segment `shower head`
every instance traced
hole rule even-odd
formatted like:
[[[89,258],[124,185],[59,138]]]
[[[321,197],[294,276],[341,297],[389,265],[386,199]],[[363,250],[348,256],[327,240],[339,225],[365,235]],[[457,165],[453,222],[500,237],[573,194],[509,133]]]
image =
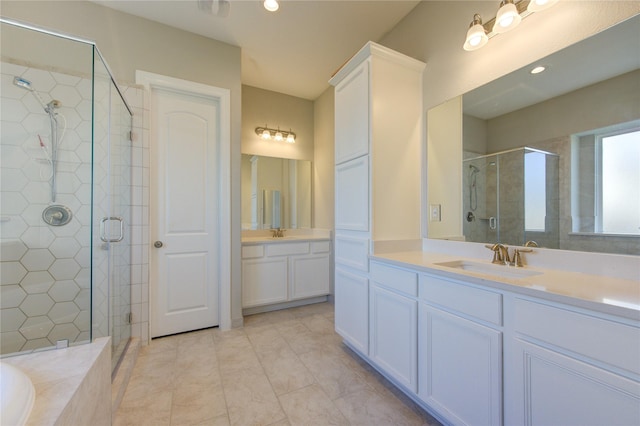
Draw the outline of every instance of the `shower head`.
[[[50,113],[53,109],[50,104],[51,104],[56,103],[52,106],[55,108],[59,107],[59,101],[51,101],[49,105],[45,103],[38,93],[33,89],[31,85],[31,81],[18,76],[14,76],[13,84],[17,86],[30,92],[34,95],[41,105],[45,111],[45,112]]]
[[[480,170],[479,168],[472,164],[470,164],[468,168],[474,172],[479,172]]]
[[[31,81],[25,79],[17,76],[15,76],[13,81],[14,85],[27,90],[33,92],[34,89],[31,86]]]

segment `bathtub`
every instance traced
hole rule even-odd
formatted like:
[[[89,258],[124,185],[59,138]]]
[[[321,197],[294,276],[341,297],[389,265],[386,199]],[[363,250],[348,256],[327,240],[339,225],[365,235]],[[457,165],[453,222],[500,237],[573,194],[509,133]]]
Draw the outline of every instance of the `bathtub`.
[[[25,424],[33,407],[35,399],[35,389],[29,377],[17,368],[6,363],[0,363],[0,424],[9,426]]]

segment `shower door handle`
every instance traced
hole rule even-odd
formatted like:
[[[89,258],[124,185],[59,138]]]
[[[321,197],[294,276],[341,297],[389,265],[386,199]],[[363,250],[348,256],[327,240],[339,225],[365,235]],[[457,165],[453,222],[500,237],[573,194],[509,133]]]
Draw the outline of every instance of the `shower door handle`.
[[[490,217],[489,220],[489,227],[491,230],[495,230],[497,227],[497,221],[496,217]]]
[[[124,221],[122,217],[103,217],[100,222],[100,239],[104,242],[121,242],[124,238]],[[105,222],[114,220],[112,221],[118,221],[120,226],[119,227],[119,234],[116,238],[111,237],[111,238],[106,235],[105,230]]]

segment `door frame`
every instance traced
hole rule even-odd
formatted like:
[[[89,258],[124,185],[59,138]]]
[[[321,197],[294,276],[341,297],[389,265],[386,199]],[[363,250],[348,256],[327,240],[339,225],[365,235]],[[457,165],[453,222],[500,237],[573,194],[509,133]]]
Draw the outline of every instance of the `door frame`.
[[[200,96],[217,101],[220,106],[220,139],[218,163],[219,191],[220,197],[218,203],[219,219],[218,223],[219,249],[219,328],[225,330],[232,327],[231,312],[231,234],[231,174],[230,101],[230,90],[226,89],[139,70],[136,70],[136,83],[142,85],[145,90],[144,105],[150,115],[156,106],[151,101],[151,92],[156,89],[169,90],[190,95]],[[151,123],[148,124],[150,150],[155,144],[155,129],[151,128]],[[154,318],[152,314],[155,309],[153,299],[149,296],[149,321]],[[150,234],[152,230],[152,225],[155,221],[155,213],[149,208]],[[150,293],[153,283],[149,282]],[[157,166],[150,164],[150,169]],[[149,245],[153,239],[150,235]]]

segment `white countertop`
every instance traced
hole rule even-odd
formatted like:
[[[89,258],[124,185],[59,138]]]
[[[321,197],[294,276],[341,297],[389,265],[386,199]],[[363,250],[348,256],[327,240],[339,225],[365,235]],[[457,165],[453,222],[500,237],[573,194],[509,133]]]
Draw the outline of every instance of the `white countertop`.
[[[492,265],[490,261],[483,261],[473,258],[468,258],[426,251],[412,250],[371,254],[371,260],[380,261],[402,267],[416,269],[422,272],[434,273],[451,278],[462,278],[472,283],[568,304],[635,320],[640,320],[640,285],[639,281],[576,272],[529,267],[517,268],[508,266]],[[465,261],[477,264],[486,264],[490,268],[504,268],[507,274],[513,270],[538,272],[538,275],[518,277],[502,276],[486,273],[448,267],[438,264],[453,261]]]

